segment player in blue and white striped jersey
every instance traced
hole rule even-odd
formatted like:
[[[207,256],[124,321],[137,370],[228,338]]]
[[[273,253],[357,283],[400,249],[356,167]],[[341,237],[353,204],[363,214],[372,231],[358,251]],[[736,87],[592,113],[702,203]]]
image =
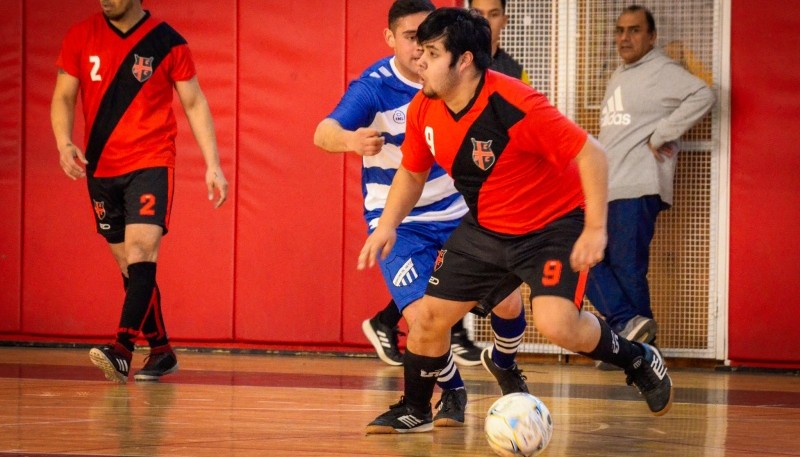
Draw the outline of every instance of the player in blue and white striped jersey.
[[[405,136],[405,115],[408,105],[421,86],[416,80],[416,73],[412,73],[414,80],[403,75],[403,62],[398,56],[391,56],[380,60],[365,70],[359,78],[351,82],[346,92],[328,119],[335,120],[344,130],[357,131],[362,128],[369,137],[383,143],[378,154],[363,154],[362,189],[365,205],[365,217],[370,229],[374,229],[383,210],[391,183],[402,157],[400,148]],[[468,211],[463,199],[455,188],[452,180],[440,166],[431,171],[420,199],[404,223],[419,222],[438,222],[458,220]]]

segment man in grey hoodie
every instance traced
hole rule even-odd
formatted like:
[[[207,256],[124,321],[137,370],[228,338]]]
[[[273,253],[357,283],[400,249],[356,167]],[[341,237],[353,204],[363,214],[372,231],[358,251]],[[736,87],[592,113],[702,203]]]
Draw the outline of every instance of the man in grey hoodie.
[[[625,8],[617,20],[614,33],[617,50],[624,63],[615,70],[608,82],[604,97],[599,138],[608,154],[609,174],[608,242],[604,259],[591,270],[587,290],[588,297],[614,330],[629,340],[650,343],[655,339],[657,328],[652,314],[647,276],[650,246],[658,212],[673,205],[673,182],[678,150],[677,140],[710,110],[715,101],[715,95],[702,80],[694,76],[655,47],[657,35],[653,14],[643,6],[633,5]]]

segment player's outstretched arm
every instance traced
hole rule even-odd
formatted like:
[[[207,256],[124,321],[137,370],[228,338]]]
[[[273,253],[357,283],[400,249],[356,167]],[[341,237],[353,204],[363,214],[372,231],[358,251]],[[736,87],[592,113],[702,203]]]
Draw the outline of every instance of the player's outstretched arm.
[[[76,160],[84,165],[88,163],[82,151],[72,143],[72,137],[74,121],[74,111],[80,84],[78,79],[60,69],[59,70],[51,105],[51,123],[58,149],[60,165],[66,175],[74,180],[86,176],[85,170]]]
[[[205,178],[209,200],[214,200],[214,188],[219,194],[214,206],[218,208],[227,200],[228,183],[221,168],[213,120],[207,100],[202,91],[196,76],[187,81],[178,81],[175,85],[178,95],[187,117],[195,138],[202,153],[207,167]]]
[[[374,156],[380,152],[384,144],[384,139],[377,130],[369,128],[362,128],[352,131],[343,128],[335,119],[329,118],[325,118],[318,125],[315,131],[314,138],[314,145],[329,152],[354,152],[360,156]]]
[[[377,227],[368,238],[359,255],[357,268],[361,270],[374,265],[379,257],[383,259],[390,253],[396,238],[396,228],[411,211],[421,195],[430,170],[418,173],[409,171],[401,165],[398,169],[393,181],[387,198],[387,202],[378,223]]]
[[[570,257],[571,266],[574,271],[587,270],[602,260],[607,242],[607,209],[608,187],[608,168],[606,156],[599,142],[589,134],[583,147],[575,158],[578,167],[585,198],[585,223],[583,231],[576,242]]]

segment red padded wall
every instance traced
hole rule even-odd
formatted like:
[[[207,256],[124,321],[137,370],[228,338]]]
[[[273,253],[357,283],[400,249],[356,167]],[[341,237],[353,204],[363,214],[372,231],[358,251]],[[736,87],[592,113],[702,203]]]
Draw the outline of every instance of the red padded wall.
[[[162,290],[166,325],[172,338],[188,340],[229,340],[233,338],[234,230],[237,200],[236,187],[236,72],[237,68],[236,47],[237,12],[234,0],[192,0],[190,9],[182,2],[161,1],[152,3],[153,14],[169,23],[187,40],[198,72],[198,80],[209,103],[215,123],[218,146],[223,170],[229,183],[228,201],[218,210],[208,201],[205,183],[205,164],[176,93],[172,104],[178,121],[176,185],[170,231],[162,244],[159,263],[159,283]],[[145,1],[145,8],[151,5]]]
[[[797,146],[800,142],[797,123],[800,118],[800,64],[797,59],[800,37],[797,32],[800,27],[800,0],[784,1],[779,8],[760,8],[754,15],[753,2],[734,0],[732,16],[731,95],[731,175],[729,316],[730,320],[729,358],[735,363],[756,364],[773,363],[800,366],[800,334],[795,317],[800,311],[796,285],[800,272],[800,189],[797,178],[800,162]]]
[[[345,343],[364,344],[366,340],[361,330],[361,322],[385,306],[391,298],[377,267],[366,271],[356,271],[357,257],[366,238],[367,228],[363,213],[363,200],[361,184],[361,158],[351,153],[347,153],[345,159],[344,230],[343,261],[343,335]],[[387,15],[391,0],[352,0],[347,3],[345,70],[345,81],[334,101],[326,106],[326,114],[331,111],[346,88],[348,82],[358,77],[366,67],[392,52],[384,40],[383,31],[387,26]]]
[[[85,180],[74,181],[67,178],[59,166],[58,155],[50,124],[49,107],[56,75],[55,63],[62,39],[72,24],[97,11],[98,5],[92,2],[53,3],[48,0],[25,0],[24,24],[25,85],[24,100],[25,143],[23,239],[24,253],[23,262],[22,331],[31,334],[96,336],[110,334],[118,323],[119,307],[123,296],[120,276],[103,240],[94,233],[92,211],[87,193]],[[83,127],[82,116],[77,115],[74,138],[77,144],[82,144]]]
[[[0,309],[0,332],[19,332],[21,322],[21,248],[22,156],[22,0],[5,0],[3,18],[0,22],[0,88],[0,139],[0,193],[2,200],[0,207],[0,249]]]
[[[343,63],[344,3],[324,0],[283,3],[277,9],[266,2],[239,2],[239,187],[236,241],[236,294],[235,335],[237,339],[279,342],[317,343],[337,343],[341,341],[343,157],[322,152],[313,145],[313,132],[317,124],[335,100],[342,85]]]

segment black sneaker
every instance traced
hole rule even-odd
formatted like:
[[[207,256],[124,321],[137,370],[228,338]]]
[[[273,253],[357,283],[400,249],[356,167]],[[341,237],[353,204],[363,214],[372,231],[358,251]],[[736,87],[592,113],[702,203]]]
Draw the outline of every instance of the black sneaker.
[[[625,382],[629,385],[635,385],[639,391],[644,397],[652,413],[657,416],[665,414],[669,411],[672,401],[672,383],[661,355],[658,350],[645,343],[635,343],[643,349],[644,355],[635,358],[632,363],[625,371],[627,377]]]
[[[147,357],[143,368],[134,374],[135,381],[156,381],[162,376],[176,372],[179,367],[176,356],[169,345],[158,348],[153,348]]]
[[[126,383],[132,358],[132,353],[118,343],[115,343],[110,345],[93,348],[88,352],[92,363],[103,371],[107,380],[119,383]]]
[[[379,416],[368,425],[366,429],[366,434],[410,433],[427,432],[433,430],[433,425],[430,408],[424,413],[416,411],[410,406],[405,403],[405,398],[401,397],[400,401],[397,404],[391,405],[389,411]]]
[[[522,374],[522,370],[516,364],[508,369],[503,369],[497,366],[493,361],[491,357],[492,346],[484,349],[481,355],[481,361],[483,365],[496,379],[501,389],[502,395],[519,392],[529,393],[527,385],[525,381],[527,378]]]
[[[465,418],[465,410],[467,402],[467,393],[465,388],[458,388],[460,389],[444,390],[440,399],[434,407],[439,410],[433,418],[433,422],[436,427],[460,427],[464,426]]]
[[[398,335],[401,333],[396,326],[392,328],[380,322],[377,317],[362,321],[362,331],[375,349],[380,359],[386,363],[393,366],[399,366],[403,365],[403,356],[398,347]]]
[[[478,366],[481,362],[481,348],[477,347],[469,338],[466,329],[451,333],[451,348],[454,360],[457,364],[467,366]]]

